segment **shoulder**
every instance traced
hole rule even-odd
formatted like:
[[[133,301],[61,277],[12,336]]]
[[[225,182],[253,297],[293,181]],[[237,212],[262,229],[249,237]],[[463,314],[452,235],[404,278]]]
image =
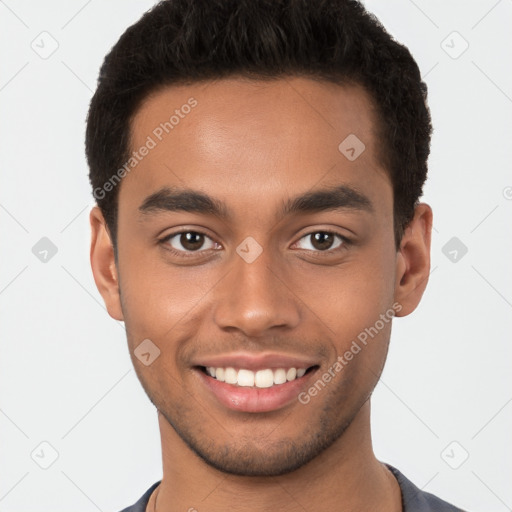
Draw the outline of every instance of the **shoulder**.
[[[149,501],[150,497],[152,493],[160,483],[160,480],[151,486],[141,497],[136,503],[124,509],[120,512],[146,512],[146,507]]]
[[[403,512],[465,512],[465,511],[441,499],[430,493],[425,492],[420,489],[404,476],[398,469],[386,464],[397,480],[401,489],[403,505]]]
[[[403,512],[465,512],[465,511],[447,502],[442,500],[434,495],[421,490],[402,474],[399,470],[388,464],[386,464],[397,480],[401,489],[403,505]],[[160,483],[160,480],[151,486],[139,499],[136,503],[122,510],[121,512],[145,512],[149,500],[152,493]]]

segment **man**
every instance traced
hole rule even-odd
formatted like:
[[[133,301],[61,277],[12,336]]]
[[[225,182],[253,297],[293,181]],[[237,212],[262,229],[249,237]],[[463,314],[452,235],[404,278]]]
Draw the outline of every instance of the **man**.
[[[379,22],[356,1],[336,0],[170,0],[159,3],[126,31],[105,59],[88,117],[86,148],[93,192],[98,204],[91,212],[91,262],[95,281],[111,317],[125,322],[130,354],[142,386],[158,410],[164,474],[129,511],[333,510],[354,511],[449,511],[461,510],[419,489],[396,469],[377,460],[371,447],[370,398],[386,359],[393,317],[409,315],[417,306],[426,287],[430,266],[431,207],[419,201],[426,176],[432,126],[419,70],[408,50],[391,39]]]

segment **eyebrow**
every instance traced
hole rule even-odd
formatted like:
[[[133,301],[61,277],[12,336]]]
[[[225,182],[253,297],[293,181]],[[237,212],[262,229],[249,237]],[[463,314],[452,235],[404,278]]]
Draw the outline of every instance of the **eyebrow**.
[[[345,185],[340,185],[335,187],[311,191],[297,196],[284,201],[278,214],[279,218],[295,214],[313,213],[336,210],[350,210],[374,213],[373,205],[369,198],[352,187]],[[223,202],[200,191],[186,188],[173,188],[165,187],[145,198],[138,211],[145,216],[162,212],[175,212],[182,211],[215,216],[227,221],[232,218],[228,209]]]

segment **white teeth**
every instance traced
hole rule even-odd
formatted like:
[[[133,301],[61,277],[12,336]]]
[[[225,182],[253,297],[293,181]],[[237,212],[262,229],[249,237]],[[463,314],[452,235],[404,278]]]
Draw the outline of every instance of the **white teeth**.
[[[255,380],[255,375],[252,371],[244,369],[240,369],[238,373],[238,385],[241,386],[250,387],[254,386]]]
[[[296,368],[289,368],[286,374],[287,381],[291,381],[295,379],[297,374],[297,372]]]
[[[272,369],[268,369],[264,370],[256,371],[255,378],[255,383],[256,387],[261,388],[266,388],[270,387],[274,384],[273,379],[274,381],[274,375]]]
[[[237,371],[233,368],[229,367],[225,369],[225,373],[224,378],[225,376],[225,382],[229,384],[236,384],[237,382]]]
[[[286,381],[286,371],[283,369],[279,369],[274,371],[274,384],[284,384]]]
[[[303,377],[306,372],[306,368],[301,368],[297,369],[293,367],[288,369],[265,369],[254,372],[247,369],[236,370],[232,367],[222,368],[224,367],[206,367],[206,373],[212,377],[219,381],[244,387],[270,388],[274,385],[279,385]]]

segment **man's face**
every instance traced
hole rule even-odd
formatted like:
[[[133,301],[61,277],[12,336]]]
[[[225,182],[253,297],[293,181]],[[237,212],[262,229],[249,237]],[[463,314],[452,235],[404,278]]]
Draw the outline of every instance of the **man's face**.
[[[142,385],[156,407],[190,448],[208,463],[229,473],[275,476],[300,467],[338,440],[368,399],[380,375],[387,352],[391,322],[377,321],[390,312],[395,301],[397,261],[393,231],[393,196],[391,183],[377,156],[374,109],[361,87],[345,87],[296,78],[265,83],[234,79],[163,89],[146,100],[132,121],[132,151],[148,144],[148,135],[156,144],[120,184],[118,218],[118,273],[122,310],[132,359]],[[147,367],[132,353],[146,338],[159,348],[161,354]],[[188,191],[210,196],[221,212],[189,195],[177,201],[165,196]],[[272,387],[242,386],[220,381],[238,375],[227,368],[251,370],[238,377],[247,385],[255,375],[259,384]],[[318,202],[293,199],[329,190],[333,198]],[[179,109],[180,121],[166,132],[161,126]],[[307,370],[303,377],[293,379],[292,368]],[[328,372],[330,381],[309,391]],[[214,379],[204,367],[222,368]],[[198,102],[192,109],[181,108],[192,97]],[[353,357],[348,361],[344,354],[352,349]],[[334,364],[343,356],[342,369]],[[284,372],[291,380],[282,384]],[[359,341],[366,331],[366,345]]]

